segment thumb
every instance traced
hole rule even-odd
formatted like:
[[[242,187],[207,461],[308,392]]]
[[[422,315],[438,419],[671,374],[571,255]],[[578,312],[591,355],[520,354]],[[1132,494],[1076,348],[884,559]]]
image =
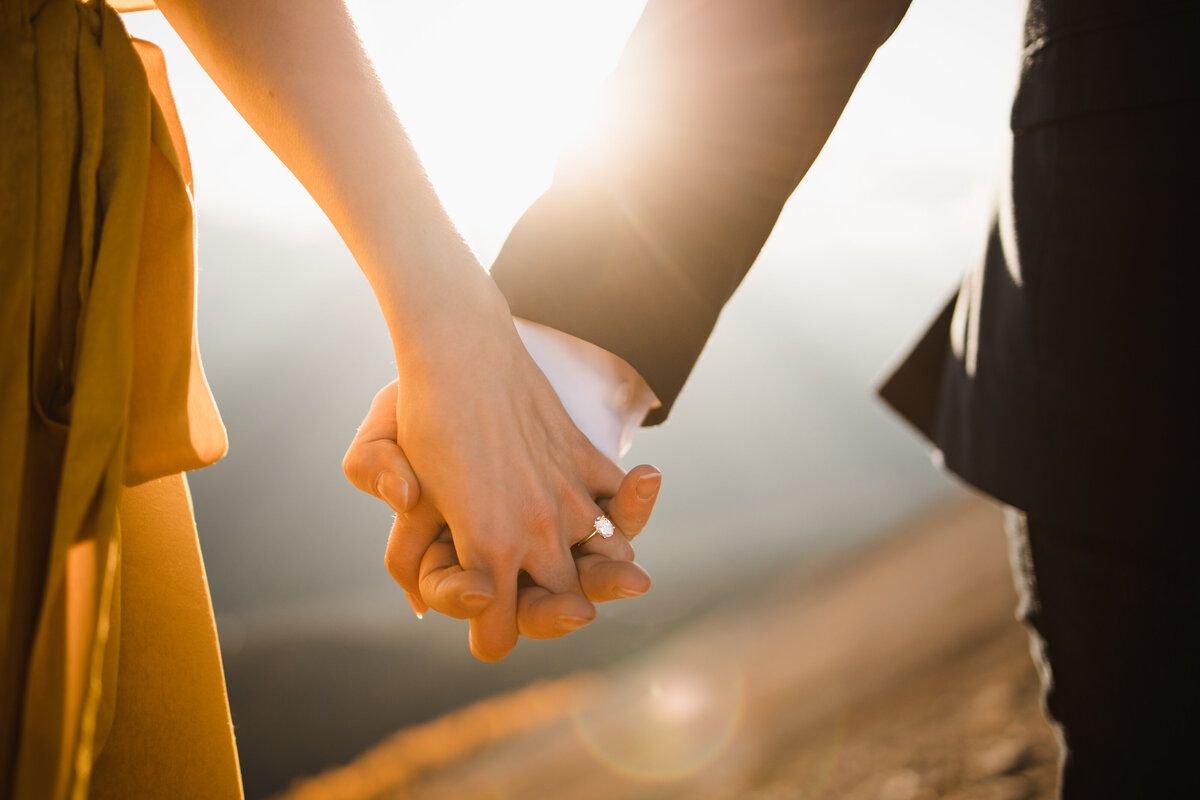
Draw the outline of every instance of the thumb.
[[[638,535],[647,523],[655,505],[661,485],[662,474],[659,470],[649,465],[640,465],[632,469],[624,476],[616,494],[608,502],[606,512],[615,525],[630,539]]]

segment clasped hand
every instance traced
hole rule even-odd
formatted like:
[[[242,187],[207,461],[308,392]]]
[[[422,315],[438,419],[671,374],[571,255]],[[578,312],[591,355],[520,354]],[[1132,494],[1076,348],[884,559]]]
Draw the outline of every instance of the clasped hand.
[[[387,545],[385,565],[419,615],[429,608],[453,617],[470,619],[470,651],[483,662],[503,659],[521,636],[552,639],[577,629],[595,618],[593,603],[640,595],[649,589],[651,577],[634,562],[630,540],[642,530],[653,508],[662,476],[653,467],[642,465],[625,474],[575,427],[551,386],[515,336],[505,332],[463,347],[442,363],[397,358],[402,378],[379,391],[342,464],[354,486],[386,502],[397,514]],[[578,546],[601,513],[612,519],[619,533],[608,540],[597,536]]]

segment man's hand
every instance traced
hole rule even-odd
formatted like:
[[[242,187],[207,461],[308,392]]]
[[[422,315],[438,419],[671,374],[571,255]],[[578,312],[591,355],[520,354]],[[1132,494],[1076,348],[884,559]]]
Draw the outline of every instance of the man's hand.
[[[462,568],[452,538],[438,510],[420,497],[419,483],[397,439],[395,381],[378,392],[342,464],[349,481],[363,491],[385,501],[397,514],[385,556],[386,567],[403,589],[418,616],[429,608],[457,618],[471,618],[483,612],[497,596],[495,582],[485,571]],[[571,548],[583,596],[571,591],[555,593],[524,579],[517,595],[517,631],[528,638],[554,638],[579,628],[595,617],[591,603],[641,595],[650,588],[650,577],[634,562],[630,541],[646,524],[657,497],[662,475],[655,469],[644,464],[627,473],[613,497],[598,502],[623,535],[607,539],[594,537],[582,546]]]

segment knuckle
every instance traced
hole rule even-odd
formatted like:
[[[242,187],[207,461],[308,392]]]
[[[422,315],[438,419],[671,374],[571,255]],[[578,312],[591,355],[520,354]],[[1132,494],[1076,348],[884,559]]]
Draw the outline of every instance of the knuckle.
[[[523,510],[522,523],[527,531],[536,534],[542,534],[557,529],[558,514],[554,502],[544,495],[531,500]]]
[[[476,555],[482,558],[484,563],[491,569],[495,571],[507,572],[519,562],[522,548],[518,539],[508,536],[492,536],[479,543],[474,549]]]
[[[343,472],[347,479],[353,484],[357,486],[356,475],[359,467],[360,451],[360,444],[356,441],[351,443],[344,456],[341,464]]]
[[[343,461],[343,470],[351,483],[360,490],[374,496],[379,496],[378,482],[383,473],[389,469],[400,472],[388,457],[388,451],[385,443],[379,441],[361,444],[347,453],[346,457]]]
[[[374,494],[374,482],[371,478],[381,472],[381,466],[376,449],[360,443],[351,446],[343,460],[343,471],[348,479],[354,486],[367,493]]]
[[[533,554],[561,549],[562,535],[559,510],[554,504],[541,502],[528,505],[521,516],[521,536],[527,544],[526,550]]]
[[[379,389],[373,397],[372,403],[377,403],[389,402],[396,391],[398,386],[398,380],[393,380]]]

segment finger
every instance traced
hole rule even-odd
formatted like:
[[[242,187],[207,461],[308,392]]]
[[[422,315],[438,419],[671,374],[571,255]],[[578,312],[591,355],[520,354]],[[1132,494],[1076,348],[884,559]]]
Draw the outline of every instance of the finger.
[[[559,500],[558,512],[531,518],[527,524],[525,553],[520,565],[537,584],[555,593],[573,592],[582,596],[571,544],[588,536],[602,512],[585,489],[580,485]],[[592,541],[600,539],[598,534]]]
[[[466,569],[477,571],[492,576],[495,588],[495,599],[469,620],[469,646],[472,653],[479,660],[490,663],[501,660],[515,647],[518,637],[516,620],[517,580],[518,567],[513,553],[496,554],[488,561],[477,559],[470,553],[456,546],[459,563]]]
[[[530,535],[530,545],[522,565],[529,573],[535,582],[555,592],[579,590],[573,560],[575,553],[572,543],[586,538],[592,531],[593,520],[601,515],[601,511],[593,505],[590,509],[583,510],[579,513],[564,514],[570,522],[560,522],[558,530],[538,536]],[[600,539],[598,534],[593,540]]]
[[[576,559],[581,586],[585,595],[591,602],[595,603],[639,596],[644,594],[650,589],[651,579],[648,573],[634,562],[608,559],[600,555],[586,555]]]
[[[402,450],[396,442],[397,432],[395,407],[397,384],[393,381],[377,393],[365,418],[342,460],[343,471],[350,482],[359,489],[383,500],[398,513],[403,513],[415,505],[419,494],[419,484]]]
[[[640,465],[630,470],[623,479],[615,495],[601,506],[606,506],[606,513],[614,523],[629,539],[633,539],[642,531],[649,519],[657,499],[661,485],[662,476],[660,471],[649,465]]]
[[[409,604],[418,619],[422,619],[424,615],[429,609],[429,607],[420,596],[411,592],[405,591],[404,593]]]
[[[469,619],[469,647],[472,654],[481,661],[489,663],[500,661],[515,647],[517,640],[516,615],[516,592],[514,583],[512,587],[502,586],[498,588],[496,599],[477,615]]]
[[[421,561],[420,570],[420,584],[421,596],[434,611],[462,620],[477,615],[495,599],[495,583],[487,574],[472,570],[464,570],[460,564],[448,531],[431,544]]]
[[[593,497],[611,497],[616,494],[625,474],[617,464],[602,452],[594,447],[590,441],[585,439],[585,445],[579,466],[579,473]]]
[[[595,608],[580,595],[573,593],[554,593],[540,586],[527,586],[518,591],[517,620],[520,635],[533,639],[557,638],[579,629],[595,618]]]
[[[634,560],[634,549],[622,530],[614,525],[612,535],[606,539],[602,534],[590,535],[572,546],[572,554],[577,560],[582,556],[592,554],[599,555],[611,560],[630,561]]]
[[[407,514],[398,514],[392,526],[384,556],[385,567],[394,580],[407,592],[420,595],[420,565],[425,553],[445,527],[440,515],[429,503],[419,505]]]
[[[407,512],[416,504],[419,494],[419,483],[401,449],[394,441],[379,440],[360,442],[351,446],[343,460],[343,471],[353,486],[384,501],[397,513]]]
[[[384,438],[393,440],[397,440],[397,430],[396,405],[398,398],[399,380],[393,380],[380,389],[373,398],[367,414],[360,426],[355,438],[371,440]]]

